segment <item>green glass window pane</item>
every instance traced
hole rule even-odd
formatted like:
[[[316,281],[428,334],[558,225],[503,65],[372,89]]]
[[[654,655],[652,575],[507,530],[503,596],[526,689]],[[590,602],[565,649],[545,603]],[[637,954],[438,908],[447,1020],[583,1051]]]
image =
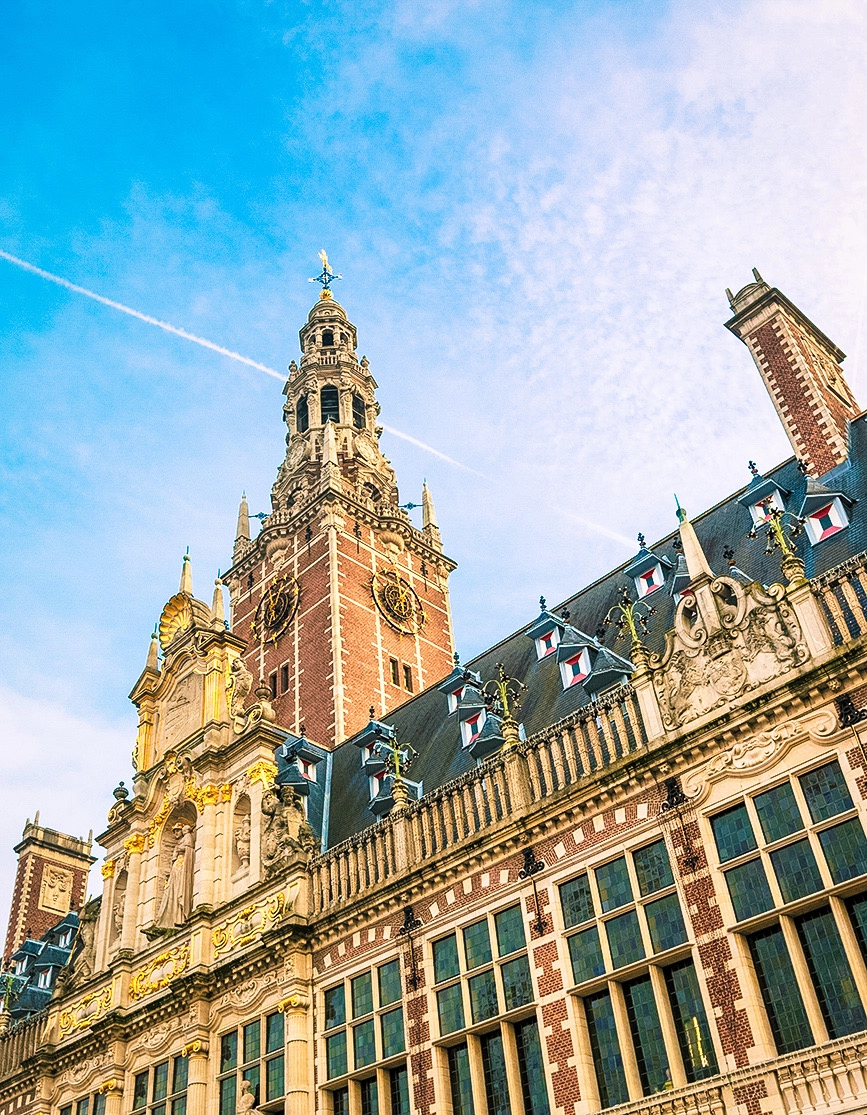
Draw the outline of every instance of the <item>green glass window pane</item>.
[[[391,1115],[411,1115],[409,1094],[408,1075],[406,1066],[398,1067],[389,1071],[389,1087],[391,1102]]]
[[[282,1013],[276,1012],[266,1017],[265,1024],[266,1039],[265,1052],[270,1053],[275,1052],[282,1049],[284,1044],[284,1017]]]
[[[348,1088],[343,1088],[331,1093],[331,1101],[332,1115],[349,1115],[349,1099]]]
[[[361,1082],[359,1087],[361,1115],[378,1115],[378,1094],[376,1077]]]
[[[434,977],[436,983],[455,977],[459,972],[459,965],[456,935],[452,934],[433,943]]]
[[[262,1098],[260,1087],[260,1066],[256,1064],[247,1066],[241,1073],[241,1078],[242,1082],[246,1080],[250,1085],[250,1092],[254,1095],[257,1105]]]
[[[595,873],[602,909],[605,913],[631,901],[633,897],[625,857],[620,857],[596,869]]]
[[[705,1011],[700,992],[697,975],[692,961],[685,961],[665,969],[666,981],[679,1044],[688,1081],[693,1082],[715,1075],[717,1071],[717,1063]]]
[[[221,1039],[220,1058],[220,1073],[237,1067],[237,1058],[238,1036],[236,1030],[230,1033],[222,1035]]]
[[[594,912],[589,881],[587,875],[581,875],[559,887],[561,906],[566,929],[589,920],[594,916]]]
[[[568,938],[568,942],[574,982],[578,984],[604,973],[605,967],[597,927],[594,925]]]
[[[329,1079],[342,1075],[347,1071],[347,1050],[346,1031],[343,1030],[326,1038],[326,1051],[327,1073]]]
[[[344,1024],[346,1020],[345,999],[345,986],[341,984],[333,988],[326,990],[324,995],[325,1011],[325,1029],[330,1029],[336,1026]]]
[[[774,904],[761,859],[756,858],[729,870],[725,874],[726,881],[734,910],[736,920],[740,921],[771,909]]]
[[[605,924],[612,961],[612,965],[615,969],[636,961],[640,959],[645,955],[636,910],[632,910],[609,920]]]
[[[221,1080],[219,1086],[219,1115],[235,1115],[236,1111],[237,1089],[237,1084],[235,1074]]]
[[[832,817],[853,807],[853,803],[844,779],[839,763],[835,760],[801,776],[799,780],[813,821],[818,822]]]
[[[366,972],[351,980],[351,991],[353,1018],[359,1018],[373,1011],[373,992],[371,972]]]
[[[495,925],[498,953],[501,958],[525,947],[525,939],[524,924],[520,905],[515,905],[495,915]]]
[[[72,1103],[63,1107],[60,1111],[60,1115],[72,1115],[73,1110]]]
[[[259,1059],[261,1053],[260,1030],[260,1025],[258,1020],[243,1027],[243,1052],[244,1058],[243,1063],[246,1064]]]
[[[133,1112],[146,1105],[147,1099],[148,1071],[144,1071],[136,1075],[134,1081],[133,1108]]]
[[[792,1053],[797,1049],[804,1049],[812,1044],[812,1034],[789,955],[779,924],[750,937],[750,952],[758,980],[762,998],[778,1054]]]
[[[585,1012],[601,1107],[606,1108],[629,1100],[626,1080],[610,994],[606,991],[584,999]]]
[[[498,1031],[480,1038],[480,1046],[485,1090],[489,1115],[511,1115],[502,1035]]]
[[[188,1058],[181,1056],[174,1058],[172,1080],[172,1094],[175,1094],[186,1089],[188,1080]]]
[[[154,1106],[150,1109],[151,1115],[166,1115],[167,1109],[165,1102],[164,1102]],[[95,1112],[91,1112],[91,1115],[95,1115]],[[85,1110],[86,1113],[86,1107]]]
[[[356,1070],[376,1062],[374,1019],[369,1019],[353,1027],[354,1065]]]
[[[284,1056],[281,1054],[266,1061],[265,1073],[266,1077],[266,1099],[269,1101],[283,1096],[285,1091],[284,1066]]]
[[[860,820],[856,818],[847,821],[819,833],[819,838],[834,882],[839,883],[849,880],[867,872],[867,843]]]
[[[105,1115],[106,1107],[106,1095],[103,1093],[98,1093],[93,1098],[92,1115]]]
[[[495,979],[493,971],[489,970],[468,980],[472,1018],[473,1022],[477,1023],[496,1016],[499,1012]]]
[[[821,1011],[831,1038],[842,1037],[867,1027],[867,1020],[832,912],[828,909],[822,909],[798,919],[797,928],[814,984]]]
[[[724,862],[758,848],[745,806],[740,804],[710,818],[720,862]]]
[[[405,1051],[405,1044],[403,1011],[401,1007],[380,1015],[383,1057],[390,1057]]]
[[[623,985],[623,989],[626,1008],[644,1095],[650,1095],[672,1087],[668,1059],[650,977],[645,976]]]
[[[534,1018],[516,1024],[514,1028],[516,1048],[525,1115],[549,1115],[550,1111],[546,1082],[546,1075],[541,1046],[538,1025]]]
[[[800,831],[805,827],[790,783],[786,782],[757,796],[753,800],[765,840],[771,843]]]
[[[88,1115],[89,1103],[89,1097],[78,1100],[76,1107],[76,1115]]]
[[[453,1115],[474,1115],[474,1109],[468,1053],[467,1046],[463,1045],[449,1048],[447,1052]]]
[[[533,1000],[533,992],[528,957],[521,956],[502,965],[501,972],[505,1001],[505,1006],[508,1011],[527,1004]]]
[[[154,1066],[153,1075],[152,1100],[160,1100],[166,1098],[168,1090],[169,1063],[166,1061]]]
[[[659,840],[651,844],[639,849],[633,854],[633,858],[641,896],[650,894],[673,884],[674,880],[667,851],[664,840]]]
[[[394,960],[378,968],[378,978],[379,1006],[386,1006],[398,1001],[402,998],[402,990],[399,960]]]
[[[686,942],[687,935],[677,894],[671,894],[646,904],[644,908],[654,953],[660,952]]]
[[[467,968],[472,969],[488,962],[492,959],[491,945],[487,918],[465,928],[463,932]]]
[[[441,1037],[464,1027],[464,1015],[461,988],[461,984],[456,984],[437,992],[438,1011]]]
[[[171,1115],[186,1115],[187,1109],[187,1103],[186,1096],[183,1095],[172,1100],[171,1109]]]
[[[867,893],[849,900],[847,905],[859,945],[863,956],[867,959]]]
[[[812,849],[807,838],[787,845],[771,854],[771,859],[784,902],[790,902],[822,889],[822,882]]]

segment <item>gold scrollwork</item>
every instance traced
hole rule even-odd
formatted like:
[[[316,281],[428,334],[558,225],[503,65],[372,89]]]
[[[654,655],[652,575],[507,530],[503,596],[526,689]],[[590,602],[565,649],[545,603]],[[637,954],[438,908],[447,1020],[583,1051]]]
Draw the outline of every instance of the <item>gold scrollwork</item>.
[[[158,833],[169,814],[172,807],[172,802],[167,794],[166,795],[157,814],[153,817],[149,824],[146,838],[148,847],[153,847]]]
[[[67,1035],[90,1027],[103,1016],[112,1005],[114,984],[113,982],[103,988],[90,993],[68,1008],[60,1012],[58,1019],[58,1026],[59,1038],[62,1039]]]
[[[250,905],[239,911],[212,931],[212,941],[215,957],[243,946],[253,940],[275,924],[291,911],[292,903],[287,901],[285,893],[281,891],[272,897]]]
[[[265,789],[268,789],[272,784],[277,773],[277,768],[274,763],[263,759],[249,767],[246,772],[248,779],[250,783],[260,782]]]
[[[124,847],[128,855],[139,854],[143,853],[147,845],[147,837],[143,834],[139,833],[128,837],[124,842]]]
[[[190,963],[190,946],[184,943],[159,954],[150,961],[133,976],[130,985],[130,998],[134,1001],[165,988],[188,968]]]
[[[214,805],[220,802],[227,802],[231,800],[231,785],[227,783],[221,785],[207,784],[200,787],[196,786],[192,779],[185,784],[184,793],[186,798],[194,802],[200,811],[205,807]]]
[[[104,1095],[110,1092],[116,1092],[119,1094],[123,1092],[123,1081],[116,1078],[111,1078],[104,1081],[99,1088],[99,1093]]]
[[[209,1044],[207,1040],[197,1038],[189,1042],[182,1047],[180,1054],[183,1057],[188,1058],[194,1055],[199,1055],[207,1057],[209,1052]]]
[[[108,860],[102,865],[101,872],[104,879],[109,879],[115,875],[116,865],[114,860]]]
[[[293,994],[280,1001],[277,1006],[277,1010],[282,1013],[297,1012],[307,1011],[310,1002],[304,997],[297,994]]]

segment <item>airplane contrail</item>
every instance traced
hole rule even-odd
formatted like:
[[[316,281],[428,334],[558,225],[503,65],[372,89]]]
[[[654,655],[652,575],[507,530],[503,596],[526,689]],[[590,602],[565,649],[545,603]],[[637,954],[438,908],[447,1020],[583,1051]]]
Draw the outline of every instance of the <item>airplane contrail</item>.
[[[262,372],[284,383],[286,376],[278,371],[243,355],[213,342],[92,291],[0,249],[0,257],[14,265],[66,289],[149,324]],[[470,467],[452,458],[410,435],[389,426],[382,426],[385,431],[417,447],[454,466],[471,473],[489,482],[490,478]],[[559,505],[551,505],[553,509],[603,535],[631,547],[632,543],[624,537],[605,527],[567,511]]]

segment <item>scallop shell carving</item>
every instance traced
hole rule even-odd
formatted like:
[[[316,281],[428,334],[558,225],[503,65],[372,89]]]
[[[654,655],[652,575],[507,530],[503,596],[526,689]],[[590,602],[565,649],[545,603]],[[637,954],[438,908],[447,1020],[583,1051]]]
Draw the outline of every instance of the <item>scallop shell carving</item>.
[[[161,648],[165,649],[183,632],[189,629],[193,622],[193,614],[190,600],[186,595],[179,593],[170,599],[164,608],[160,618],[159,627],[159,636]]]

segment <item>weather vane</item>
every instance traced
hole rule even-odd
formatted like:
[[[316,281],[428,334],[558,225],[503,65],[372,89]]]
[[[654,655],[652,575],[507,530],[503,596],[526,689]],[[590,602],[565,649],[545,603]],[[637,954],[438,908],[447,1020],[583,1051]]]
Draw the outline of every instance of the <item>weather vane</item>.
[[[342,275],[335,273],[331,268],[328,262],[327,254],[324,249],[321,249],[318,254],[322,264],[322,271],[317,277],[312,277],[307,281],[320,283],[323,289],[321,296],[324,299],[332,297],[330,287],[333,281],[337,279],[342,279]]]

